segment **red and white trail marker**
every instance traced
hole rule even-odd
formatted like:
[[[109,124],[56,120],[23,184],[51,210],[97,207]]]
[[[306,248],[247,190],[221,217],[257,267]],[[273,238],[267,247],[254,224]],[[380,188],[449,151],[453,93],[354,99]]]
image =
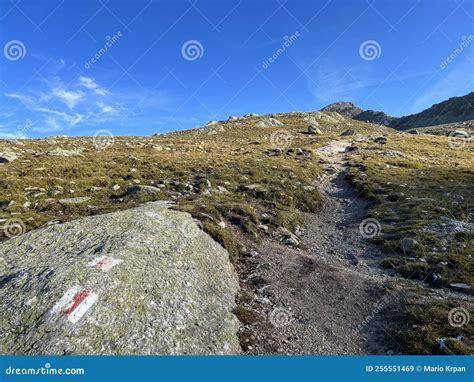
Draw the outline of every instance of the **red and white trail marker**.
[[[102,256],[88,263],[88,266],[102,270],[103,272],[107,272],[112,268],[117,265],[121,263],[123,260],[110,257],[106,256]]]
[[[80,319],[94,304],[98,298],[97,294],[93,293],[90,289],[77,286],[74,286],[65,293],[52,309],[50,313],[67,318],[71,323],[77,323]]]

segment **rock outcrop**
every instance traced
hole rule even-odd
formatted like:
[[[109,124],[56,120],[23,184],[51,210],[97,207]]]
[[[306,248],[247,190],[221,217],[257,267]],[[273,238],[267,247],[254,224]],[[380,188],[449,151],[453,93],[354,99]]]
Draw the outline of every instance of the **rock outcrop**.
[[[239,354],[240,348],[237,336],[238,322],[232,312],[235,306],[234,298],[238,288],[238,280],[226,251],[201,230],[189,214],[171,210],[158,202],[146,204],[134,209],[86,218],[59,225],[49,226],[6,241],[0,245],[0,339],[1,354]]]

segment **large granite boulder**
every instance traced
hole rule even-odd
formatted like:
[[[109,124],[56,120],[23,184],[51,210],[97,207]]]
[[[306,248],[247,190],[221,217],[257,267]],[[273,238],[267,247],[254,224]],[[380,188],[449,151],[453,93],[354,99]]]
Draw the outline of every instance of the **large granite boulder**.
[[[235,306],[234,298],[238,288],[238,279],[226,251],[201,230],[189,214],[171,210],[159,203],[149,203],[134,209],[86,218],[33,231],[0,244],[0,350],[2,354],[228,354],[239,353],[240,349],[237,337],[238,321],[232,312]]]

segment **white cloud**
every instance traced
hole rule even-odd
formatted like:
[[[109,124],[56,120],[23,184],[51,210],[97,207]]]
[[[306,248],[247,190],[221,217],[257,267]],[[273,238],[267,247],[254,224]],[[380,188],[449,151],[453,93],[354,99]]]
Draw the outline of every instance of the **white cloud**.
[[[115,108],[109,105],[107,105],[101,102],[98,102],[97,105],[101,110],[101,112],[105,114],[106,113],[115,113],[118,111]]]
[[[97,83],[92,78],[88,77],[81,76],[79,79],[79,83],[86,88],[91,90],[95,89],[99,87]]]
[[[108,94],[108,91],[97,84],[94,79],[89,77],[81,76],[79,79],[79,85],[88,89],[94,91],[95,94],[99,95],[104,96]]]
[[[126,92],[109,92],[95,78],[83,76],[68,84],[59,77],[55,76],[41,80],[39,86],[32,87],[26,92],[11,91],[3,93],[4,99],[9,98],[10,104],[3,109],[13,113],[2,119],[7,128],[0,131],[4,135],[13,136],[18,129],[7,122],[20,118],[35,120],[34,126],[29,129],[41,133],[65,131],[72,128],[87,125],[95,126],[112,122],[119,123],[124,123],[146,115],[151,110],[155,111],[159,108],[169,103],[167,95],[157,91],[130,90]]]
[[[84,96],[83,92],[77,91],[69,91],[63,88],[57,87],[52,90],[52,95],[57,98],[62,102],[66,104],[70,109],[73,109],[77,104]]]

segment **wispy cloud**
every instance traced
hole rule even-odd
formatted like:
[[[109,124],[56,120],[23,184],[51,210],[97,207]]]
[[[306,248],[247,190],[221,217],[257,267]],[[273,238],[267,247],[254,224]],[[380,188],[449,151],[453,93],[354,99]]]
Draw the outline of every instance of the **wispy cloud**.
[[[67,84],[56,76],[44,80],[42,88],[30,89],[26,93],[4,92],[3,96],[18,101],[29,113],[36,122],[30,130],[42,133],[55,132],[67,130],[82,123],[87,123],[92,125],[104,123],[126,116],[132,113],[123,95],[119,94],[114,94],[103,87],[94,78],[81,76],[77,80]],[[17,137],[16,131],[2,131],[2,137]]]

